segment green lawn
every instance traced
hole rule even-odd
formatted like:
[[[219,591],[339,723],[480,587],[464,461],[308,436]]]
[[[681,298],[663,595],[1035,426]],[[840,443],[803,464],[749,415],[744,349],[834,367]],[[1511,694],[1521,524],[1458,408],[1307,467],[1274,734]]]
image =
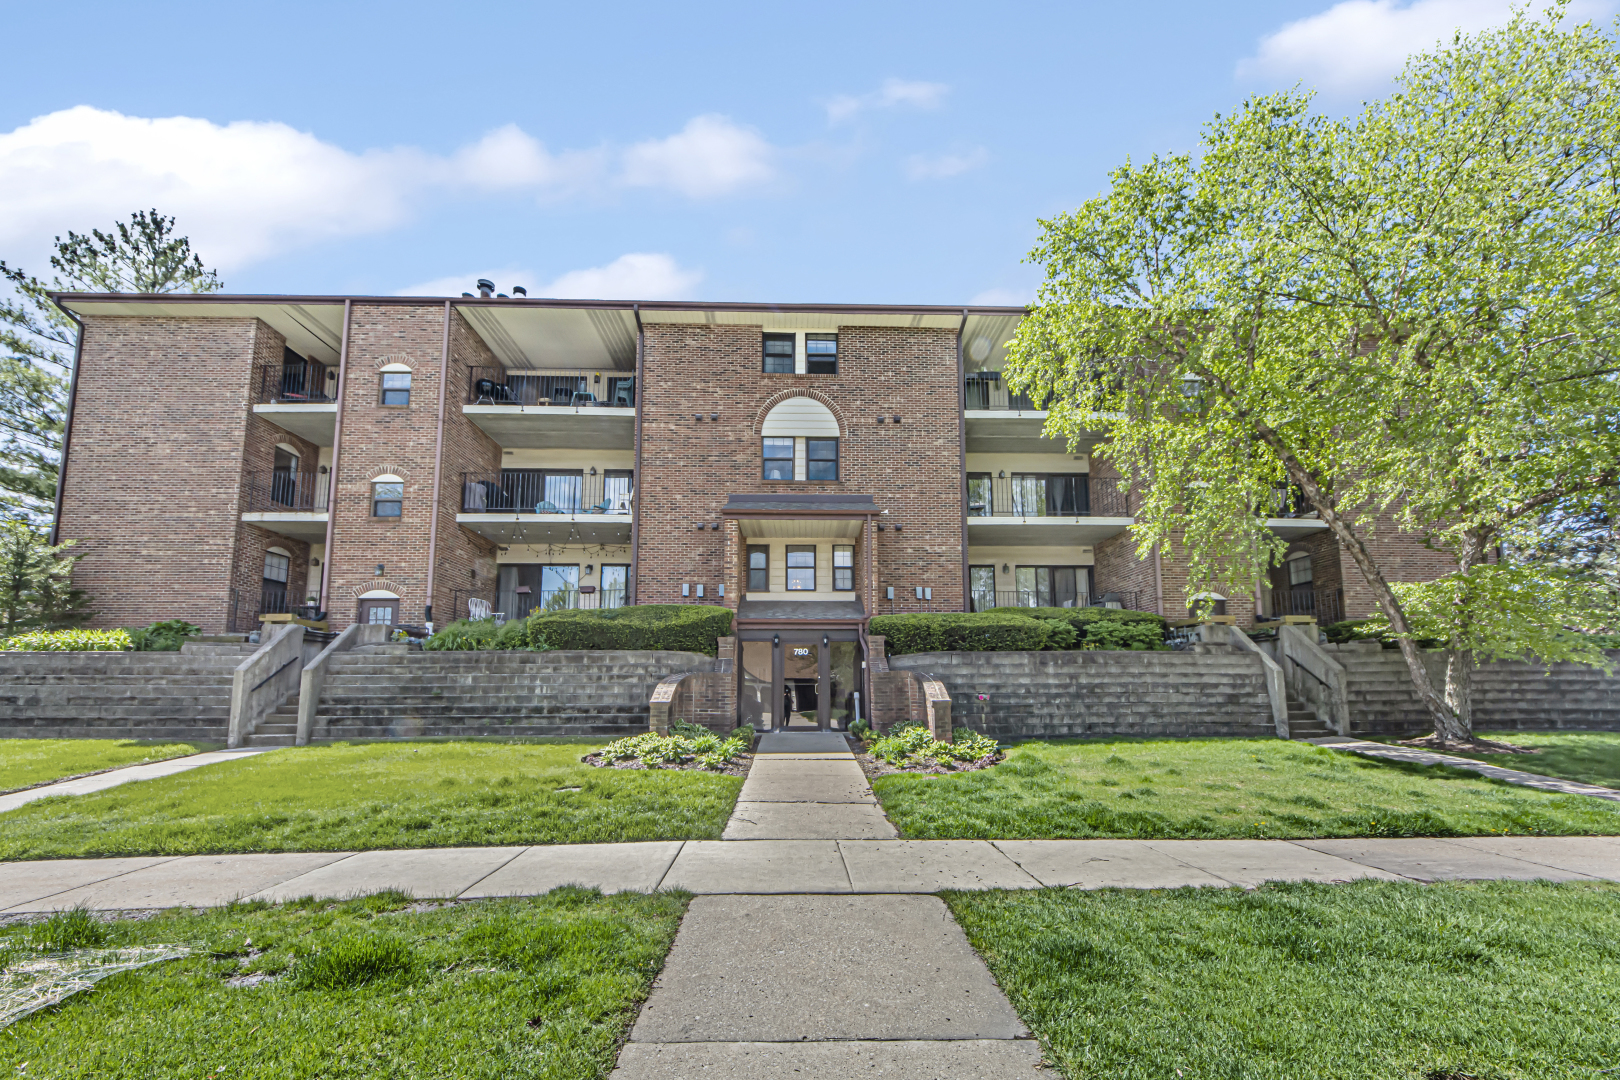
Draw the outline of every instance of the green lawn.
[[[241,905],[199,913],[171,909],[147,920],[107,923],[105,942],[83,939],[101,925],[79,913],[43,925],[0,929],[0,942],[119,946],[188,943],[196,950],[191,956],[114,976],[88,991],[0,1030],[0,1066],[7,1076],[42,1078],[221,1078],[545,1078],[571,1080],[606,1077],[638,1007],[663,963],[689,898],[681,893],[601,895],[592,890],[565,887],[539,898],[474,902],[413,913],[409,899],[393,893],[337,904]],[[280,976],[255,986],[233,987],[225,980],[256,972]]]
[[[1620,805],[1581,796],[1560,796],[1498,783],[1461,770],[1382,762],[1300,743],[1275,740],[1198,740],[1099,740],[1023,743],[995,768],[936,777],[901,773],[878,778],[873,786],[885,812],[906,838],[1176,838],[1620,834]]]
[[[219,748],[219,743],[177,742],[148,740],[78,739],[9,739],[0,739],[0,793],[26,788],[45,782],[125,766],[189,755]]]
[[[1620,732],[1577,731],[1527,732],[1519,731],[1480,732],[1482,737],[1511,743],[1540,750],[1539,754],[1526,756],[1498,754],[1485,755],[1457,754],[1499,766],[1585,783],[1620,788]]]
[[[1213,1077],[1249,1080],[1518,1080],[1610,1076],[1620,1067],[1620,886],[1505,882],[1433,885],[1363,881],[1350,884],[1272,884],[1253,891],[1210,889],[948,893],[946,901],[1021,1015],[1069,1080],[1166,1080]]]
[[[743,779],[704,772],[598,769],[577,760],[601,741],[570,740],[544,743],[443,742],[339,744],[286,749],[89,795],[44,799],[0,816],[0,859],[270,851],[302,851],[719,838]]]

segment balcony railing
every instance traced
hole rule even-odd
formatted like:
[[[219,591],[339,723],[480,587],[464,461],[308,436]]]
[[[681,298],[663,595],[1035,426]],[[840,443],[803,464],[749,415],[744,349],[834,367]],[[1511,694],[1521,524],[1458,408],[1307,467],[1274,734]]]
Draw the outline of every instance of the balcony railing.
[[[1146,610],[1139,605],[1143,595],[1135,591],[1123,592],[1111,591],[1094,595],[1083,594],[1072,604],[1059,604],[1043,603],[1044,598],[1037,590],[998,590],[994,591],[974,589],[970,593],[971,611],[984,611],[1000,608],[1034,608],[1050,606],[1071,607],[1086,607],[1090,606],[1131,610]]]
[[[615,376],[593,371],[549,372],[542,374],[520,374],[498,367],[474,367],[469,374],[467,405],[507,405],[529,407],[561,407],[570,408],[613,407],[630,408],[635,406],[635,376]]]
[[[1131,516],[1128,492],[1121,492],[1113,481],[1106,480],[1094,486],[1087,476],[1032,475],[969,476],[967,513],[970,518],[983,517],[1106,517],[1121,518]]]
[[[260,404],[328,404],[336,402],[336,372],[317,360],[277,365],[265,365],[257,368],[254,389],[254,402]]]
[[[250,472],[246,474],[245,496],[243,510],[250,512],[322,512],[327,510],[328,474],[274,470],[270,472]]]
[[[1273,618],[1281,618],[1285,616],[1305,616],[1314,617],[1319,625],[1327,625],[1344,620],[1342,590],[1337,588],[1312,588],[1297,586],[1287,589],[1273,589],[1270,594],[1270,613]]]
[[[1012,411],[1022,412],[1041,411],[1042,407],[1035,404],[1027,394],[1011,392],[999,373],[982,372],[967,376],[965,380],[965,409],[971,411],[977,410]]]
[[[601,589],[591,586],[581,586],[530,591],[502,591],[497,594],[496,614],[507,619],[521,619],[534,613],[570,610],[593,610],[625,607],[627,591],[622,587]]]
[[[1261,508],[1263,516],[1271,518],[1292,518],[1317,517],[1318,513],[1306,499],[1302,490],[1291,484],[1274,485],[1269,499]]]
[[[630,470],[591,472],[526,469],[484,473],[462,473],[462,513],[602,514],[607,515],[626,515],[630,513],[633,488]]]

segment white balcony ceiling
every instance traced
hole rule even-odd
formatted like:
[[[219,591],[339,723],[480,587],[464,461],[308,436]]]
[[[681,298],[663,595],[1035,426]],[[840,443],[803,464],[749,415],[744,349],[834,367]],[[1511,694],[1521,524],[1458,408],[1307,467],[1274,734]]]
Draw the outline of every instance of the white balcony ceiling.
[[[508,449],[634,450],[635,410],[630,408],[551,406],[524,407],[505,405],[468,405],[463,407],[464,414],[502,447]]]
[[[748,539],[855,539],[860,537],[865,518],[845,519],[826,517],[796,519],[757,517],[742,517],[737,519],[741,536]]]
[[[344,305],[341,299],[331,302],[316,298],[279,300],[271,298],[198,296],[177,294],[167,295],[161,298],[124,297],[110,296],[105,299],[64,299],[63,306],[79,315],[106,316],[242,319],[260,319],[283,335],[289,347],[300,354],[327,363],[338,362],[342,342]]]
[[[310,441],[321,447],[334,446],[336,410],[336,404],[300,403],[254,404],[253,411],[284,430]]]
[[[458,524],[498,544],[555,545],[623,545],[630,543],[631,519],[629,515],[582,514],[520,515],[509,513],[457,514]]]
[[[1019,547],[1092,546],[1127,530],[1132,522],[1132,518],[1088,517],[1054,517],[1025,518],[1011,517],[968,517],[967,528],[969,544],[975,546]]]
[[[518,299],[494,305],[460,305],[456,306],[503,365],[511,369],[529,370],[587,368],[633,371],[635,367],[637,328],[634,310],[614,308],[570,308],[534,305]]]
[[[1047,438],[1043,434],[1047,416],[1046,412],[975,411],[965,413],[966,453],[1040,453],[1069,454],[1067,440]],[[1103,437],[1100,432],[1083,433],[1074,453],[1087,453]]]
[[[1267,527],[1285,540],[1290,542],[1305,538],[1328,529],[1328,524],[1316,518],[1269,518],[1266,523]]]
[[[242,514],[242,520],[283,536],[306,542],[321,543],[325,541],[328,513],[323,512],[251,512]]]

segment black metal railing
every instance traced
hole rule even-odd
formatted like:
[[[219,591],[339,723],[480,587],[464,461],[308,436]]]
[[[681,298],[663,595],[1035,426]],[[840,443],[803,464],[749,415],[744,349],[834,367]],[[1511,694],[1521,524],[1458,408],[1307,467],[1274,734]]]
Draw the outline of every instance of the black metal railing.
[[[529,407],[613,407],[630,408],[635,406],[635,377],[627,375],[615,375],[596,371],[547,372],[543,374],[520,374],[498,367],[473,367],[469,371],[467,405],[507,405]]]
[[[1320,626],[1342,621],[1344,608],[1342,590],[1338,588],[1309,588],[1296,586],[1288,589],[1272,589],[1270,596],[1269,606],[1272,619],[1288,616],[1314,617]]]
[[[336,371],[321,362],[311,360],[277,365],[263,365],[257,368],[254,390],[256,404],[330,404],[336,401]]]
[[[498,472],[462,474],[462,513],[516,513],[561,514],[598,513],[608,515],[626,515],[630,513],[634,478],[630,470],[578,471],[532,469],[511,469]]]
[[[317,472],[300,472],[273,470],[269,472],[250,472],[246,474],[243,510],[250,512],[322,512],[328,509],[327,495],[329,475]]]
[[[970,476],[967,513],[971,517],[1110,517],[1123,518],[1131,516],[1129,492],[1120,492],[1114,481],[1106,480],[1092,486],[1088,476],[1018,475]]]
[[[999,590],[994,591],[975,589],[970,592],[971,611],[984,611],[1000,608],[1077,607],[1102,607],[1131,610],[1150,610],[1140,605],[1144,594],[1138,591],[1111,591],[1089,595],[1081,594],[1071,603],[1053,603],[1050,594],[1031,589]]]
[[[536,612],[620,608],[626,605],[626,589],[622,587],[602,588],[587,585],[527,591],[521,589],[501,592],[497,595],[495,612],[505,619],[524,618]]]
[[[1297,518],[1318,516],[1316,511],[1306,499],[1302,490],[1296,486],[1289,484],[1275,485],[1269,497],[1260,508],[1261,516],[1271,518]]]
[[[965,380],[965,409],[971,411],[1011,411],[1020,412],[1043,411],[1045,405],[1036,405],[1027,393],[1014,393],[1009,389],[999,373],[981,372],[968,375]]]

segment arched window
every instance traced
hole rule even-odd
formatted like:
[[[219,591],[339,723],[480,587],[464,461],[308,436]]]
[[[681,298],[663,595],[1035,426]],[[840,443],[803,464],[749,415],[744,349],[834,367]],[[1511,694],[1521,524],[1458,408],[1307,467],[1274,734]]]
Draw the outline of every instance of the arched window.
[[[837,420],[829,409],[814,398],[798,396],[780,402],[766,416],[761,426],[763,470],[763,479],[770,481],[788,481],[833,482],[839,479],[839,444],[840,430]]]
[[[1189,605],[1188,618],[1198,618],[1208,616],[1227,616],[1227,599],[1218,593],[1210,592],[1203,592],[1193,596]]]

